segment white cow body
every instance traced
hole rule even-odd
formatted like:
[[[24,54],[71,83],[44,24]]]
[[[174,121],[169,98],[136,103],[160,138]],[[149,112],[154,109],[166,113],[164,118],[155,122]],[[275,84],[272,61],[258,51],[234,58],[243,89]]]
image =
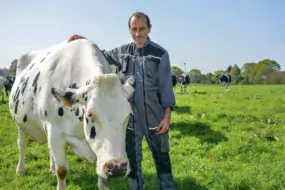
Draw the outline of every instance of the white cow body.
[[[58,189],[65,189],[65,179],[69,166],[65,154],[65,145],[71,146],[76,154],[80,157],[86,158],[90,163],[95,163],[97,158],[96,170],[99,177],[99,183],[104,178],[115,176],[118,171],[108,169],[108,164],[112,164],[120,169],[120,173],[123,169],[126,176],[129,171],[129,166],[127,157],[125,151],[125,131],[131,109],[127,98],[127,94],[116,75],[110,74],[111,70],[106,60],[96,45],[84,39],[85,40],[78,40],[68,43],[63,43],[44,50],[31,52],[22,56],[19,60],[16,79],[12,89],[9,101],[9,106],[11,114],[19,128],[19,142],[20,156],[17,170],[18,174],[24,172],[25,135],[30,135],[37,141],[42,143],[47,141],[52,154],[51,165],[51,170],[53,170],[55,165],[58,181]],[[104,183],[99,184],[99,188],[104,187]]]

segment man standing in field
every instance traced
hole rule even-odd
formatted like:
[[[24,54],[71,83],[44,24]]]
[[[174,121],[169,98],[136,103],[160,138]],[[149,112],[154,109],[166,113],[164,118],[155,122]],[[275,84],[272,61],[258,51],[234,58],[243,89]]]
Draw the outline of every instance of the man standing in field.
[[[152,41],[148,36],[151,30],[151,25],[149,17],[145,14],[141,12],[136,12],[128,19],[129,30],[134,42],[122,46],[109,51],[102,51],[109,63],[116,65],[120,73],[127,80],[132,77],[136,79],[133,85],[135,92],[133,96],[130,100],[134,114],[130,118],[127,131],[126,140],[126,150],[130,163],[131,171],[128,177],[131,190],[143,190],[143,178],[141,165],[142,159],[142,142],[144,135],[152,153],[156,168],[159,182],[159,189],[164,190],[170,190],[175,189],[172,172],[172,168],[169,153],[170,150],[168,133],[171,116],[171,111],[175,105],[175,98],[172,86],[172,76],[168,52],[160,46]],[[82,36],[74,35],[68,41],[84,38]]]

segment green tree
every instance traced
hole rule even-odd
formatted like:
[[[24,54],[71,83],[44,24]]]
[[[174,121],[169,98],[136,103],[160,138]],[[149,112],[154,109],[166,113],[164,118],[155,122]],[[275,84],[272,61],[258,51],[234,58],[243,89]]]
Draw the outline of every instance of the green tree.
[[[232,80],[233,85],[234,84],[238,84],[241,80],[241,72],[239,66],[235,64],[232,68],[230,72]]]
[[[202,75],[200,70],[198,69],[192,69],[189,71],[189,75],[190,77],[191,83],[200,83],[201,81],[201,75]]]
[[[212,81],[214,81],[214,83],[218,84],[219,82],[219,77],[218,76],[225,74],[225,71],[221,70],[217,70],[217,72],[216,70],[212,78]]]
[[[206,79],[206,83],[210,84],[214,83],[213,79],[213,75],[210,71],[210,73],[207,73],[205,76]]]
[[[280,71],[281,67],[280,64],[279,64],[274,60],[269,59],[265,59],[260,61],[259,60],[258,65],[266,65],[266,66],[271,68],[276,71]]]
[[[229,65],[225,71],[226,73],[230,73],[233,67],[230,65]]]
[[[266,82],[268,84],[285,84],[285,72],[283,71],[276,71],[272,72],[267,75]]]
[[[183,70],[176,66],[172,66],[171,68],[172,72],[172,74],[176,76],[177,77],[179,77],[183,72]]]
[[[17,59],[16,59],[12,61],[10,65],[9,71],[11,76],[15,76],[16,74],[17,65],[18,61]]]
[[[253,80],[254,84],[261,84],[266,83],[266,80],[267,76],[270,72],[279,71],[281,68],[279,64],[274,60],[266,59],[259,61],[255,67],[254,68],[253,73],[254,75]]]
[[[254,83],[253,82],[254,74],[254,70],[257,64],[253,62],[247,62],[249,63],[245,63],[242,68],[241,71],[241,75],[243,79],[243,83],[246,84]]]

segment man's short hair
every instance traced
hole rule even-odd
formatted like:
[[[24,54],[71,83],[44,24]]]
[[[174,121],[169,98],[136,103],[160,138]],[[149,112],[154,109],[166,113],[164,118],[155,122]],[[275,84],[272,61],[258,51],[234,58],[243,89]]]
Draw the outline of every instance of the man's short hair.
[[[130,21],[132,17],[134,17],[138,19],[138,18],[145,17],[147,24],[148,28],[152,27],[151,26],[150,20],[148,16],[149,15],[144,14],[146,13],[140,12],[136,12],[132,14],[129,19],[128,23],[129,29],[130,27]]]

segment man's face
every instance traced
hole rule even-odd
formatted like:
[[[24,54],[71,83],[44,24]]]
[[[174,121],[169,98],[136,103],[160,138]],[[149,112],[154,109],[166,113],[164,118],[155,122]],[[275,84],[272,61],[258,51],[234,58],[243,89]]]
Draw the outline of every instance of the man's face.
[[[130,27],[129,29],[133,39],[135,43],[138,47],[141,47],[147,42],[148,38],[148,34],[150,33],[151,29],[151,27],[148,27],[147,24],[146,18],[142,16],[143,17],[138,18],[134,17],[131,18],[130,23]]]

